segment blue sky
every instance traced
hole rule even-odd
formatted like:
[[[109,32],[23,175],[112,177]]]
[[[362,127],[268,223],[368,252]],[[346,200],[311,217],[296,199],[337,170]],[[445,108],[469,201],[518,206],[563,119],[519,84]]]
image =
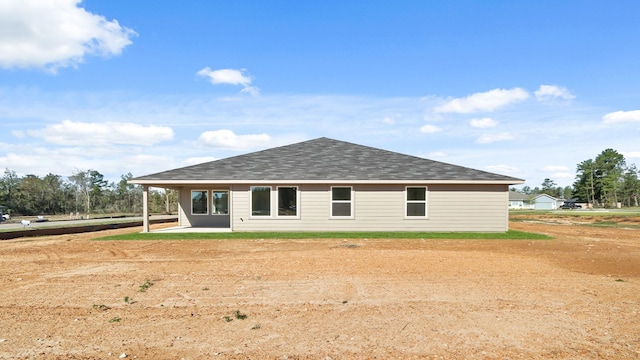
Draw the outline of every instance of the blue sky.
[[[136,176],[324,136],[522,178],[533,188],[549,177],[562,187],[573,183],[576,165],[610,147],[622,153],[628,162],[640,164],[640,32],[640,1],[612,1],[199,1],[141,1],[5,0],[0,1],[0,169],[9,168],[20,175],[52,173],[67,176],[77,170],[96,169],[113,181],[129,171]]]

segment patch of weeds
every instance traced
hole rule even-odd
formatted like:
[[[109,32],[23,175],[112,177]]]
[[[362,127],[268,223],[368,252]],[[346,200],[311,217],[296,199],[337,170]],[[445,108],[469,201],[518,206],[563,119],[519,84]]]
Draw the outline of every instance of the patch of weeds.
[[[598,227],[603,227],[608,228],[615,227],[619,227],[620,225],[618,222],[614,221],[596,221],[595,223],[591,224],[591,226]]]
[[[246,314],[242,314],[239,310],[237,310],[234,312],[234,316],[236,319],[243,320],[247,318],[247,316]]]
[[[122,319],[119,317],[115,317],[111,319],[110,318],[109,323],[117,323],[121,321]]]
[[[614,281],[618,282],[624,282],[624,280],[620,278],[619,278]]]
[[[206,291],[210,290],[210,288],[206,287],[205,287],[201,290]]]
[[[102,311],[106,311],[110,309],[110,307],[103,304],[97,305],[98,304],[94,304],[93,307],[94,309]]]
[[[150,288],[150,287],[155,284],[150,280],[148,279],[145,279],[145,281],[139,288],[139,292],[146,292],[146,290]]]
[[[357,244],[344,244],[343,247],[348,248],[358,248],[361,246]]]
[[[130,300],[132,300],[127,296],[124,297],[124,302],[128,304],[130,304]]]
[[[234,320],[229,316],[224,316],[223,318],[226,322],[230,322]]]
[[[253,326],[251,329],[252,330],[257,330],[261,328],[261,326],[259,323],[254,325]]]

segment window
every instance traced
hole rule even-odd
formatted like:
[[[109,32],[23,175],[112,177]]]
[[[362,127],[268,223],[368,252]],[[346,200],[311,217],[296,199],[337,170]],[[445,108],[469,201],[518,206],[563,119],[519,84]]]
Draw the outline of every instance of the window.
[[[352,217],[352,204],[353,206],[352,197],[352,187],[331,187],[331,217]]]
[[[204,215],[208,214],[208,191],[198,190],[192,190],[191,192],[192,214],[197,215]]]
[[[298,203],[297,202],[297,187],[277,187],[278,199],[278,216],[297,216]]]
[[[251,188],[251,216],[271,216],[271,187],[267,186],[255,186]]]
[[[426,217],[426,187],[406,187],[406,217]]]
[[[217,191],[215,189],[212,193],[212,215],[229,215],[229,191]]]

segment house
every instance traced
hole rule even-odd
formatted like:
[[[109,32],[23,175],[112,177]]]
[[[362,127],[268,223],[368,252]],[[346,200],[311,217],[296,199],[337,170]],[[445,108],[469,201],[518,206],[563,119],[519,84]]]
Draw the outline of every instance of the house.
[[[533,207],[529,204],[529,200],[530,196],[519,192],[509,190],[509,202],[508,209],[529,209]]]
[[[545,194],[541,194],[532,198],[532,202],[534,203],[534,209],[539,210],[553,210],[557,209],[561,206],[564,201],[563,199],[558,199],[549,195]]]
[[[144,231],[149,231],[148,218],[148,187],[179,189],[179,226],[216,228],[234,231],[466,231],[503,232],[508,230],[508,185],[525,183],[520,179],[327,138],[320,138],[312,140],[134,178],[129,183],[143,185],[144,219]]]

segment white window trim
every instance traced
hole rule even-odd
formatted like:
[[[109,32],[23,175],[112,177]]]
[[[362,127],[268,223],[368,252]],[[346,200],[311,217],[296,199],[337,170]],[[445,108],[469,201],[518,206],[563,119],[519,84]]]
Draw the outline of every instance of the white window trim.
[[[270,219],[274,217],[274,213],[273,208],[274,208],[273,199],[273,186],[267,185],[254,185],[250,186],[249,193],[249,217],[253,219]],[[262,187],[269,188],[269,209],[270,215],[253,215],[253,189]]]
[[[288,186],[282,185],[284,186],[276,186],[275,195],[271,198],[275,197],[276,201],[275,208],[276,208],[275,215],[277,218],[286,219],[300,219],[300,192],[298,186]],[[279,196],[278,192],[280,188],[294,188],[296,192],[296,215],[278,215],[279,209]]]
[[[191,215],[196,216],[208,216],[210,212],[210,206],[209,202],[211,198],[209,190],[203,189],[191,189],[190,192],[190,211]],[[203,192],[207,193],[206,209],[206,213],[194,213],[193,210],[193,192]]]
[[[227,189],[215,189],[211,190],[211,200],[210,198],[211,207],[210,211],[212,216],[229,216],[230,214],[230,206],[231,202],[230,197],[231,192]],[[213,207],[214,195],[215,192],[226,192],[227,194],[227,209],[228,213],[226,214],[222,214],[214,213],[213,211],[214,205]]]
[[[329,193],[329,204],[330,202],[329,211],[329,219],[354,219],[355,215],[354,211],[355,195],[354,186],[331,186]],[[350,203],[350,216],[333,216],[333,203]],[[351,192],[351,201],[341,200],[333,200],[333,196],[332,196],[334,188],[350,188]]]
[[[404,211],[404,219],[419,219],[423,220],[428,218],[429,211],[428,210],[428,196],[429,192],[427,186],[405,186],[404,195],[404,201],[405,203],[403,211]],[[424,203],[425,207],[425,216],[411,216],[407,215],[408,204],[411,203]],[[408,188],[425,188],[425,200],[408,200],[407,197]]]

